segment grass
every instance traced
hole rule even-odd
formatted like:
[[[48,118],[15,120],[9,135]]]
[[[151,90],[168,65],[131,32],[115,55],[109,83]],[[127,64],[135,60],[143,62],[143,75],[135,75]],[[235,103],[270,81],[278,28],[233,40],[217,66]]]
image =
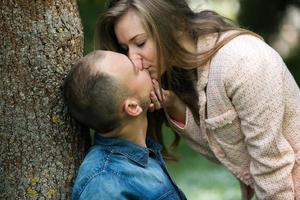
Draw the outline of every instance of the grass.
[[[202,156],[198,153],[189,148],[185,141],[181,140],[179,147],[176,151],[180,158],[178,162],[168,162],[167,165],[170,173],[174,180],[186,195],[187,199],[192,200],[236,200],[241,199],[240,192],[239,183],[230,172],[221,165],[219,165],[207,160]],[[165,135],[169,135],[170,130],[167,129]],[[167,136],[166,140],[170,140],[170,136]]]

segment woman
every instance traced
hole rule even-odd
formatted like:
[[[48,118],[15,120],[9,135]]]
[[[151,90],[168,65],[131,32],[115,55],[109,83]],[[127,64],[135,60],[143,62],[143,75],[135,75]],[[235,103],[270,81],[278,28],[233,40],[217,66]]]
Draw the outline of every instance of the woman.
[[[147,69],[153,79],[155,90],[151,95],[153,111],[164,107],[165,113],[173,130],[185,138],[191,147],[209,159],[224,165],[237,177],[241,184],[243,199],[251,199],[254,193],[258,199],[300,199],[300,92],[298,86],[279,55],[258,36],[252,32],[235,27],[224,18],[211,11],[193,12],[184,0],[163,1],[159,0],[109,0],[107,4],[107,9],[100,19],[96,33],[98,48],[116,51],[127,54],[137,67]]]

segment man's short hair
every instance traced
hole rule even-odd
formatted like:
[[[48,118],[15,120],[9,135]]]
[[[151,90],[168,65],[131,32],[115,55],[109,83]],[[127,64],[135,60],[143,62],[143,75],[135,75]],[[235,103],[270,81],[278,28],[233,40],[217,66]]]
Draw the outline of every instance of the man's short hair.
[[[96,67],[96,63],[101,65],[101,60],[105,56],[103,52],[99,51],[95,51],[87,55],[75,64],[65,80],[63,89],[64,93],[64,98],[71,115],[79,122],[101,133],[109,132],[120,126],[121,120],[121,103],[124,99],[126,94],[117,80],[108,74],[101,72],[101,66],[99,71],[92,73],[91,69]]]

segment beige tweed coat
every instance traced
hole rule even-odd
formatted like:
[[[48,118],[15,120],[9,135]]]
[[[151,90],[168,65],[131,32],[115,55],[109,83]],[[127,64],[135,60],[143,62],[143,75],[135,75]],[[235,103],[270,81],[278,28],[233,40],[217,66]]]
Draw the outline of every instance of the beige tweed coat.
[[[278,53],[260,39],[250,35],[241,35],[232,40],[219,50],[209,65],[198,68],[198,76],[197,89],[199,93],[200,115],[200,128],[195,122],[189,108],[186,109],[186,122],[184,127],[180,127],[168,117],[172,128],[185,138],[187,142],[191,147],[211,160],[221,163],[233,173],[241,183],[242,195],[242,200],[251,199],[247,193],[254,189],[257,199],[272,200],[300,200],[300,90]],[[198,41],[198,47],[199,51],[209,47],[215,37],[209,37]]]

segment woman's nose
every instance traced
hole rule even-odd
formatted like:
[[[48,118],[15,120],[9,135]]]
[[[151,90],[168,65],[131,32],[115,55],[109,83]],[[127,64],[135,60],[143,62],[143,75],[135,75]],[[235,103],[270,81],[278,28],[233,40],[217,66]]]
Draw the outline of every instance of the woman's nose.
[[[136,68],[140,69],[141,70],[145,69],[143,67],[142,58],[140,56],[136,55],[131,55],[129,54],[128,56]]]

